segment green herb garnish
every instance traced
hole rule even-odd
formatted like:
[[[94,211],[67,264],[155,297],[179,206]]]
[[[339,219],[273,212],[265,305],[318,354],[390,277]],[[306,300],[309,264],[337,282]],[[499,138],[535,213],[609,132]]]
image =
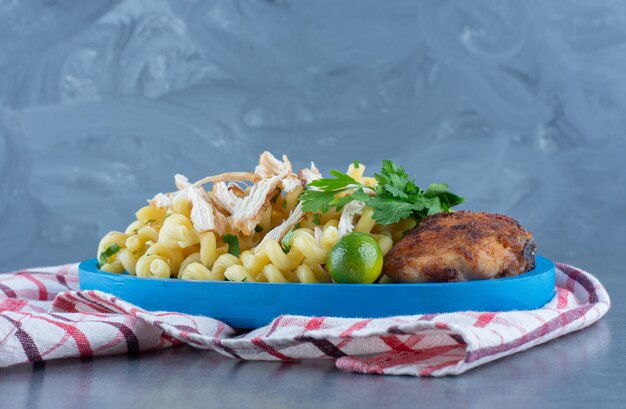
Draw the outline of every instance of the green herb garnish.
[[[356,169],[358,169],[360,165],[360,163],[356,160],[354,161],[353,162],[353,167]]]
[[[285,209],[287,208],[287,201],[285,200],[284,199],[281,205],[282,208]]]
[[[319,225],[321,224],[320,215],[319,213],[314,213],[313,218],[313,220],[312,220],[314,224]]]
[[[258,224],[255,228],[255,232],[259,233],[263,231],[263,227],[259,225]]]
[[[148,225],[152,223],[156,222],[156,220],[152,219],[151,219],[147,221],[143,224]]]
[[[439,183],[430,185],[425,191],[419,188],[402,167],[389,160],[383,160],[381,172],[374,175],[378,185],[370,188],[347,175],[336,170],[331,170],[330,174],[335,178],[324,178],[312,181],[310,185],[318,190],[309,189],[305,190],[300,197],[303,211],[318,212],[326,212],[333,206],[339,211],[347,204],[355,199],[361,201],[374,209],[373,218],[380,224],[393,224],[412,215],[418,222],[427,216],[442,212],[447,212],[456,205],[463,203],[464,198],[448,191],[448,185]],[[374,190],[375,196],[369,196],[364,189]],[[345,192],[350,193],[339,197],[335,196]]]
[[[228,244],[228,253],[233,255],[237,257],[240,255],[239,241],[237,236],[232,234],[226,234],[222,236],[224,243]]]
[[[296,228],[295,226],[282,238],[281,242],[281,246],[283,250],[283,251],[286,255],[290,250],[292,245],[291,242]]]
[[[277,192],[270,200],[271,203],[274,204],[275,204],[278,198],[281,194],[281,189],[279,188],[278,187]]]
[[[107,263],[107,259],[116,254],[121,249],[119,245],[114,243],[114,244],[110,245],[107,249],[100,253],[99,258],[99,266],[101,267],[105,264]]]

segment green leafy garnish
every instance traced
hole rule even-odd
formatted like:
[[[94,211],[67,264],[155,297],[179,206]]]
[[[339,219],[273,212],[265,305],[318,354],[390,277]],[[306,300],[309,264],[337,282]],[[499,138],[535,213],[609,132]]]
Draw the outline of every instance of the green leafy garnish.
[[[319,225],[321,224],[320,215],[319,213],[315,213],[313,216],[313,220],[312,220],[314,224]]]
[[[147,221],[143,224],[148,225],[152,223],[156,222],[156,220],[152,219],[151,219]]]
[[[291,243],[293,235],[294,235],[295,227],[294,227],[282,238],[281,242],[281,246],[283,250],[284,253],[286,254],[290,251],[291,247]]]
[[[353,167],[356,169],[358,169],[360,164],[357,160],[354,160],[353,163]]]
[[[278,188],[276,193],[270,200],[271,203],[274,204],[275,204],[278,198],[281,194],[281,190],[282,189]]]
[[[259,233],[263,231],[263,227],[259,225],[258,224],[255,228],[255,232]]]
[[[107,263],[108,258],[109,258],[117,253],[121,249],[119,245],[114,243],[114,244],[110,245],[107,249],[100,253],[99,258],[99,265],[100,267]]]
[[[240,250],[238,237],[236,235],[230,234],[224,234],[222,237],[224,243],[228,244],[228,253],[233,255],[237,257],[240,255]]]
[[[335,199],[336,195],[353,189],[362,190],[365,186],[358,182],[348,175],[336,170],[330,170],[330,174],[336,178],[324,178],[313,181],[309,185],[317,188],[319,190],[307,189],[301,194],[300,199],[303,203],[302,210],[305,211],[327,213],[331,207],[336,207],[339,211],[346,204],[354,199],[347,197],[342,197]]]
[[[294,225],[290,231],[284,235],[280,243],[282,249],[285,254],[289,253],[290,250],[292,246],[292,241],[295,230],[301,228],[301,223],[296,223],[298,224]]]
[[[425,191],[419,188],[402,167],[389,160],[384,160],[380,172],[375,174],[377,185],[371,188],[357,181],[348,175],[335,170],[329,171],[333,178],[324,178],[316,180],[309,184],[316,189],[306,189],[299,198],[303,202],[302,210],[312,212],[326,212],[333,206],[339,211],[347,204],[355,199],[363,202],[374,209],[373,217],[379,224],[392,224],[408,217],[413,217],[418,222],[427,216],[443,212],[447,212],[456,205],[463,203],[464,198],[448,191],[448,185],[440,183],[431,184]],[[366,189],[370,194],[373,190],[374,195],[367,194]]]

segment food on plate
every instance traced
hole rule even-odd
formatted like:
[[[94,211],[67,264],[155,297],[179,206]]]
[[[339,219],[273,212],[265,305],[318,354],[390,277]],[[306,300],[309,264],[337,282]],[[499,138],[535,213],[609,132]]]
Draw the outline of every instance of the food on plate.
[[[427,217],[404,236],[385,256],[383,272],[397,282],[444,282],[499,278],[518,275],[534,268],[536,247],[532,235],[511,217],[480,212],[460,211],[459,212],[441,213]]]
[[[383,256],[400,240],[405,232],[430,215],[449,212],[451,208],[463,202],[462,198],[450,192],[446,184],[432,184],[424,190],[418,187],[403,168],[388,160],[383,161],[381,170],[372,177],[364,176],[365,166],[356,161],[349,165],[346,174],[332,169],[326,179],[312,162],[310,167],[295,172],[286,154],[280,159],[265,151],[253,172],[229,172],[207,177],[194,182],[181,175],[175,175],[176,191],[157,194],[135,213],[136,219],[123,232],[111,231],[100,240],[97,253],[100,269],[107,272],[122,273],[152,278],[177,278],[189,280],[225,280],[241,282],[332,282],[332,276],[338,280],[350,279],[354,272],[334,268],[331,275],[327,261],[331,249],[343,238],[355,231],[369,236],[359,244],[346,247],[366,248],[374,242]],[[379,277],[378,257],[349,255],[345,258],[332,259],[330,264],[349,265],[356,260],[364,266],[356,282],[370,282]],[[380,281],[390,281],[387,276]]]
[[[327,258],[326,267],[333,281],[337,283],[360,284],[370,284],[378,279],[382,271],[383,259],[381,248],[374,238],[369,234],[354,232],[341,238],[333,247],[329,253]]]

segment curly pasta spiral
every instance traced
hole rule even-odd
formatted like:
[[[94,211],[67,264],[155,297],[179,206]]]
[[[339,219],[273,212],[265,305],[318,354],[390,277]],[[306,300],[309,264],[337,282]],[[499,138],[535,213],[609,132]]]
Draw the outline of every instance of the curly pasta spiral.
[[[154,243],[158,241],[159,232],[154,226],[146,225],[139,221],[135,221],[129,225],[125,232],[128,236],[125,242],[126,247],[132,252],[143,252],[147,243],[150,242]]]
[[[338,234],[337,229],[333,226],[329,226],[322,231],[320,243],[308,229],[299,229],[294,232],[292,246],[292,250],[301,254],[309,263],[318,264],[325,264],[329,251],[338,239]]]
[[[173,214],[177,214],[182,215],[190,219],[191,211],[191,206],[192,208],[191,202],[186,195],[177,195],[172,201],[170,209]]]
[[[383,256],[384,256],[390,251],[393,246],[393,241],[390,235],[380,234],[371,234],[378,243],[381,250]]]
[[[176,275],[183,260],[183,254],[181,250],[167,247],[160,243],[155,243],[146,250],[146,253],[137,259],[136,270],[137,276],[146,277],[165,278]]]
[[[195,244],[199,243],[200,239],[198,232],[195,231],[190,220],[185,216],[178,214],[174,214],[166,218],[159,233],[158,239],[161,244],[168,247],[175,247],[186,248]]]
[[[135,214],[138,221],[144,225],[149,225],[153,223],[159,226],[163,224],[166,214],[166,210],[164,209],[149,205],[150,206],[145,206],[138,210]]]
[[[132,275],[136,275],[136,266],[138,259],[134,252],[127,248],[121,249],[117,255],[117,259],[123,267],[123,271],[125,271]]]
[[[138,259],[135,267],[137,276],[141,277],[162,278],[168,278],[171,276],[172,270],[169,265],[166,258],[155,254],[145,254]]]
[[[210,269],[201,263],[197,262],[193,262],[187,265],[180,275],[180,278],[188,280],[222,281],[224,280],[227,269],[233,266],[237,266],[241,264],[241,262],[238,257],[230,254],[223,254],[218,257],[211,269]]]
[[[298,266],[292,271],[282,271],[273,264],[266,264],[258,274],[253,274],[243,266],[239,265],[235,265],[231,266],[226,270],[225,275],[228,280],[233,281],[284,283],[290,282],[295,283],[297,282],[306,283],[331,282],[330,277],[320,265],[314,265],[302,264]]]
[[[265,254],[269,259],[273,265],[284,271],[292,271],[301,263],[304,257],[299,251],[291,251],[285,255],[281,246],[274,240],[268,240],[255,252],[258,254]]]
[[[124,233],[113,231],[107,234],[100,240],[97,251],[97,257],[100,257],[101,254],[113,245],[117,245],[120,249],[124,249],[126,240],[128,236]],[[118,257],[119,252],[106,258],[106,263],[100,266],[101,270],[113,273],[123,273],[124,268]]]
[[[255,275],[261,272],[264,266],[268,264],[270,260],[265,253],[256,253],[256,254],[249,250],[245,250],[247,251],[242,252],[240,256],[242,263],[243,267],[251,274]]]

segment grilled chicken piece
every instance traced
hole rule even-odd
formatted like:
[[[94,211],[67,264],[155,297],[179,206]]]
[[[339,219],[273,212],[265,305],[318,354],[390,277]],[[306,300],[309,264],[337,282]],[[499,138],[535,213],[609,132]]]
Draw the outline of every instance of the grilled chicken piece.
[[[404,236],[384,258],[383,272],[398,282],[444,282],[499,278],[518,275],[534,268],[536,247],[532,235],[511,217],[481,212],[460,211],[449,213],[441,213],[428,217]]]

